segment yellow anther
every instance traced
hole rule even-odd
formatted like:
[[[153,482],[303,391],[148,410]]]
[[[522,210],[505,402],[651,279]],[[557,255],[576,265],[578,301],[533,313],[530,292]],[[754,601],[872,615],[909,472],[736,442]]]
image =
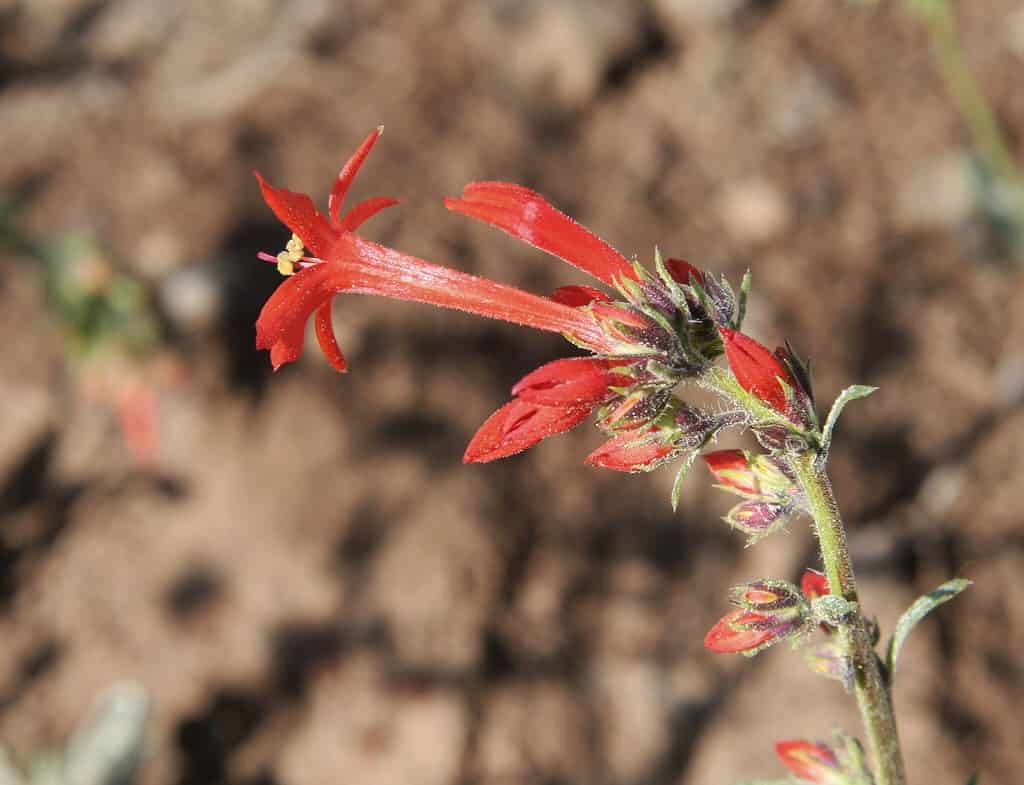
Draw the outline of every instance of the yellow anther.
[[[304,248],[302,240],[296,235],[292,234],[291,238],[286,245],[286,252],[288,260],[294,263],[300,261],[304,254]]]
[[[289,256],[289,252],[282,252],[277,255],[277,271],[283,276],[291,276],[294,272],[294,262]]]

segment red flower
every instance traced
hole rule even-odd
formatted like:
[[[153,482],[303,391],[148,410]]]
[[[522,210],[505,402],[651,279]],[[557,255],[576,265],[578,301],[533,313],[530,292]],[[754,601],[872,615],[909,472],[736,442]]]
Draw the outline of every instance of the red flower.
[[[820,785],[843,785],[848,781],[835,754],[829,747],[804,740],[785,740],[776,743],[776,752],[783,764],[795,775],[802,780]]]
[[[316,334],[321,347],[333,367],[344,372],[347,364],[336,342],[331,322],[331,302],[334,295],[344,292],[377,295],[432,304],[568,335],[580,343],[601,350],[607,341],[593,318],[585,311],[557,301],[431,263],[366,240],[353,233],[368,218],[396,201],[382,197],[365,200],[340,217],[340,206],[348,188],[380,134],[380,128],[370,134],[340,172],[329,197],[327,217],[318,212],[309,196],[272,187],[256,172],[265,201],[279,219],[297,236],[286,251],[276,257],[261,253],[261,258],[277,262],[284,273],[294,272],[278,288],[264,306],[257,321],[257,348],[270,350],[273,368],[298,359],[302,351],[305,323],[316,312]],[[544,224],[546,241],[577,259],[583,251],[574,242],[599,250],[597,237],[585,245],[585,236],[594,237],[563,215],[568,229],[559,234],[557,212],[552,209]],[[616,267],[607,251],[601,264],[593,267],[609,276]],[[298,242],[310,251],[312,256],[303,256]]]
[[[757,341],[741,333],[725,327],[719,327],[729,365],[740,385],[747,391],[781,414],[788,414],[788,401],[780,380],[793,388],[794,383],[787,369],[773,353]]]

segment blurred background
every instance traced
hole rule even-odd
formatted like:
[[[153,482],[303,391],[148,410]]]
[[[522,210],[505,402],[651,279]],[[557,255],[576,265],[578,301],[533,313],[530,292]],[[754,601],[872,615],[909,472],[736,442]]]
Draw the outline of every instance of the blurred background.
[[[629,256],[650,260],[654,248],[755,283],[747,330],[773,346],[786,338],[814,362],[820,407],[853,382],[882,388],[845,413],[831,461],[868,607],[886,630],[915,596],[958,574],[978,584],[919,627],[906,648],[895,696],[912,781],[961,785],[978,768],[984,785],[1021,782],[1024,622],[1021,446],[1024,442],[1024,297],[1013,159],[1024,157],[1024,3],[1014,0],[957,3],[954,20],[991,115],[958,74],[953,30],[939,0],[861,4],[827,0],[293,0],[0,0],[0,336],[0,729],[8,781],[191,785],[702,785],[784,776],[771,748],[776,738],[829,738],[835,725],[860,733],[851,702],[837,683],[819,681],[785,645],[750,660],[706,653],[702,634],[727,608],[727,586],[764,575],[793,579],[816,559],[805,521],[749,550],[719,519],[731,503],[699,468],[687,482],[678,514],[669,509],[672,470],[628,477],[581,465],[601,437],[586,427],[494,465],[461,466],[466,441],[526,371],[567,352],[561,339],[428,307],[353,296],[336,301],[335,324],[352,373],[338,377],[315,351],[272,377],[266,354],[253,351],[255,315],[280,278],[254,254],[281,251],[288,236],[261,201],[251,170],[324,203],[336,170],[373,126],[387,128],[349,198],[390,194],[403,202],[366,225],[364,235],[411,253],[539,292],[585,280],[568,266],[442,208],[472,179],[509,179],[535,188]],[[87,776],[40,754],[84,737],[121,766]]]

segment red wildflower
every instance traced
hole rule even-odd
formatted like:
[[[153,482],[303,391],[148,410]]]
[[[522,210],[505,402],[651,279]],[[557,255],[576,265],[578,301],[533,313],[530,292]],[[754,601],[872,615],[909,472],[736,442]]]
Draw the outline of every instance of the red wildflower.
[[[792,387],[794,383],[787,369],[773,353],[757,341],[741,333],[725,327],[719,327],[729,365],[740,385],[747,391],[781,414],[787,414],[788,408],[787,397],[780,381]]]
[[[728,449],[706,453],[702,456],[709,469],[719,484],[740,494],[752,496],[760,495],[760,484],[756,475],[745,452],[737,449]]]
[[[263,253],[260,258],[277,262],[286,275],[294,271],[278,288],[264,306],[257,321],[257,348],[269,349],[274,369],[301,356],[306,321],[316,311],[316,336],[332,367],[344,372],[347,364],[334,338],[331,317],[332,296],[344,292],[377,295],[432,304],[564,334],[585,345],[600,349],[607,343],[599,327],[586,311],[511,287],[434,264],[366,240],[353,233],[367,219],[396,201],[382,196],[361,202],[341,217],[340,207],[348,188],[380,134],[380,129],[370,133],[341,171],[330,194],[327,217],[318,211],[308,196],[272,187],[256,172],[266,203],[297,238],[277,258]],[[544,223],[547,241],[577,259],[572,242],[591,235],[573,223],[573,230],[559,235],[557,221],[552,213]],[[616,268],[609,253],[598,269],[609,277]],[[600,250],[595,237],[586,247]],[[304,256],[299,243],[312,253]]]
[[[783,764],[795,775],[802,780],[820,785],[843,785],[847,780],[836,756],[829,747],[804,740],[785,740],[776,743],[776,752]]]

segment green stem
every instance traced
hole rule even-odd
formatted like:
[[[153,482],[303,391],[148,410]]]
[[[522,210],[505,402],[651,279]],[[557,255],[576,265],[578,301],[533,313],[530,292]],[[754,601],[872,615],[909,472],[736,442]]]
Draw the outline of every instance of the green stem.
[[[829,478],[824,469],[816,465],[815,455],[809,451],[792,463],[798,481],[805,495],[816,529],[826,573],[832,594],[858,605],[839,629],[840,639],[852,664],[854,690],[867,738],[867,744],[877,785],[907,785],[890,694],[863,615],[860,609],[856,584],[844,528]]]

